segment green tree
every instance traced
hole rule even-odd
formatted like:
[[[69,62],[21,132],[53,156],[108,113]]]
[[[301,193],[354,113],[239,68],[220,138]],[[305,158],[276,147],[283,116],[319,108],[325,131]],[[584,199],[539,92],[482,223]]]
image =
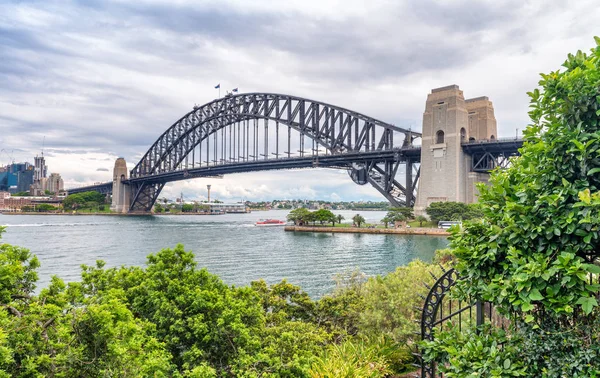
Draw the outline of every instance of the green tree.
[[[124,376],[155,376],[164,377],[172,375],[174,368],[170,361],[170,356],[161,344],[151,335],[152,331],[150,324],[135,318],[122,301],[122,292],[113,292],[103,298],[83,296],[79,284],[66,285],[58,277],[53,277],[50,285],[40,291],[39,296],[34,293],[37,276],[38,261],[28,250],[3,243],[0,247],[0,326],[0,377],[60,376],[71,377],[79,376],[100,377],[109,375]]]
[[[182,207],[182,212],[193,212],[194,210],[194,205],[190,204],[183,204]]]
[[[493,172],[489,186],[479,185],[484,220],[466,224],[462,231],[454,229],[451,246],[458,261],[456,267],[463,279],[458,281],[456,291],[463,298],[475,298],[491,302],[517,325],[510,343],[518,347],[518,359],[526,369],[526,376],[568,377],[598,376],[600,369],[596,362],[600,356],[600,342],[597,330],[589,332],[600,324],[600,313],[597,300],[600,290],[597,282],[600,271],[597,261],[600,241],[600,159],[600,67],[600,38],[596,38],[597,45],[589,56],[581,52],[569,54],[563,70],[542,74],[539,88],[529,92],[531,125],[524,132],[525,142],[519,158],[513,160],[509,169]],[[433,348],[433,354],[445,350],[442,362],[461,358],[462,374],[485,375],[481,368],[488,365],[477,361],[468,354],[462,354],[456,338],[448,337],[443,344]],[[499,353],[495,358],[502,360],[510,358]]]
[[[39,212],[43,212],[56,211],[57,209],[57,207],[49,204],[40,204],[36,206],[36,210]]]
[[[419,226],[422,227],[424,222],[427,222],[427,218],[425,216],[421,215],[420,215],[416,217],[416,221],[420,222],[419,223]]]
[[[319,209],[313,213],[314,219],[319,222],[322,225],[327,222],[328,223],[335,222],[336,218],[334,214],[329,210],[325,209]]]
[[[385,217],[381,219],[381,222],[384,223],[385,228],[388,228],[388,224],[392,222],[391,218],[386,215]]]
[[[12,195],[12,196],[16,196],[20,197],[25,196],[30,196],[30,193],[26,191],[20,191],[22,192],[17,192],[13,194]]]
[[[335,217],[337,218],[337,221],[340,225],[342,222],[345,218],[343,215],[339,214]]]
[[[308,218],[311,213],[308,209],[304,208],[298,208],[289,212],[287,216],[287,220],[290,221],[294,222],[295,225],[300,225],[308,222]]]
[[[381,221],[385,223],[386,229],[388,223],[404,222],[412,217],[412,208],[400,207],[401,208],[395,207],[397,208],[391,208],[386,215]]]
[[[88,191],[90,192],[85,192],[68,195],[63,201],[63,207],[68,210],[71,210],[85,208],[93,209],[100,204],[104,204],[106,199],[104,195],[98,192],[92,191]]]
[[[361,224],[364,223],[365,223],[365,219],[360,214],[356,214],[352,219],[354,224],[358,227],[360,228]]]

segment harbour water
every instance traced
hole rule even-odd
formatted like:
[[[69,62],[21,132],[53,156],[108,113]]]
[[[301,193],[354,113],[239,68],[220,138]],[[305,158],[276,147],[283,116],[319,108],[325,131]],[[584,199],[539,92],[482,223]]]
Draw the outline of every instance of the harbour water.
[[[368,275],[384,274],[415,259],[431,261],[435,250],[447,246],[447,239],[437,236],[306,233],[285,232],[282,227],[255,227],[253,223],[262,218],[286,219],[287,211],[263,211],[246,214],[232,214],[213,216],[194,216],[170,215],[149,217],[30,215],[0,215],[0,225],[8,226],[1,242],[27,247],[39,258],[41,265],[38,271],[40,278],[39,287],[45,287],[54,273],[68,282],[80,280],[80,264],[94,265],[96,260],[104,260],[108,267],[128,265],[144,266],[148,254],[183,243],[186,249],[194,252],[199,265],[220,276],[226,283],[239,286],[248,285],[251,281],[263,278],[271,284],[286,278],[289,282],[299,285],[312,296],[317,298],[331,291],[334,286],[334,274],[357,268]],[[386,212],[366,212],[360,212],[368,222],[378,222]],[[348,221],[357,212],[339,211]]]

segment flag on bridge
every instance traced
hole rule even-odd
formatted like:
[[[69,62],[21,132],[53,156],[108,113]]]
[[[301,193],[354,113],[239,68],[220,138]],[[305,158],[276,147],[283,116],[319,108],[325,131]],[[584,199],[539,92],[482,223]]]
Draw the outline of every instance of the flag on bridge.
[[[216,89],[220,89],[220,83],[216,85],[215,88]]]
[[[234,88],[232,91],[232,93],[238,93],[238,88]]]

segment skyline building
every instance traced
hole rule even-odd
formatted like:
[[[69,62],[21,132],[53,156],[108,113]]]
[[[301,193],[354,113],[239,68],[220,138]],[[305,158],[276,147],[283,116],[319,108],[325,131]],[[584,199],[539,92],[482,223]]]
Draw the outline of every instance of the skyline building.
[[[34,182],[39,182],[42,178],[46,178],[47,176],[47,170],[48,168],[45,163],[45,159],[42,152],[42,156],[36,156],[34,159],[34,164],[35,168],[34,173]]]
[[[64,189],[64,184],[63,180],[60,175],[61,174],[55,173],[51,173],[49,177],[47,178],[42,179],[43,188],[44,191],[47,190],[54,193],[58,193]]]

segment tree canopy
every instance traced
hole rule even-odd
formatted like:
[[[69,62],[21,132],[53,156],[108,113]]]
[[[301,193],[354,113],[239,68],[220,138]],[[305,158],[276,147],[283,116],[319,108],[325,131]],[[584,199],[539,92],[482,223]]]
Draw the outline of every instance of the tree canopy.
[[[95,191],[88,191],[90,192],[85,192],[68,195],[63,201],[63,207],[70,210],[80,208],[89,208],[94,207],[101,204],[104,204],[106,199],[105,195]]]
[[[245,287],[229,286],[206,270],[198,267],[193,254],[180,246],[149,255],[145,267],[127,267],[107,268],[101,260],[94,266],[82,266],[81,282],[66,283],[54,276],[50,285],[36,294],[38,259],[25,249],[2,243],[0,247],[0,377],[110,377],[280,377],[339,376],[338,371],[348,371],[347,377],[380,377],[404,371],[412,362],[411,347],[417,326],[414,320],[420,315],[412,309],[427,290],[424,286],[414,287],[415,277],[424,277],[431,282],[430,272],[439,272],[439,267],[416,261],[383,277],[368,278],[358,272],[340,278],[335,292],[315,301],[298,287],[285,281],[270,286],[260,279]],[[397,303],[406,304],[399,309]]]
[[[358,227],[362,226],[360,225],[364,223],[365,223],[365,218],[359,214],[357,214],[353,216],[352,220],[354,224]]]
[[[531,123],[524,132],[525,142],[519,158],[513,160],[509,169],[494,171],[489,186],[479,185],[484,220],[466,224],[462,232],[455,229],[451,244],[458,262],[456,267],[462,278],[456,288],[461,298],[469,297],[491,302],[517,326],[508,339],[495,331],[482,336],[474,335],[462,341],[453,334],[445,338],[437,351],[451,351],[444,360],[451,366],[464,366],[456,376],[490,376],[482,367],[494,365],[490,354],[469,354],[469,345],[479,344],[488,348],[505,340],[505,349],[493,359],[506,360],[502,376],[591,377],[600,375],[600,313],[598,305],[600,266],[600,151],[600,39],[596,38],[597,45],[589,55],[581,52],[569,54],[563,69],[541,75],[540,87],[528,93],[531,99],[530,112]],[[511,361],[519,361],[520,366],[512,365]]]
[[[462,221],[475,219],[483,216],[481,205],[477,204],[464,204],[466,203],[447,201],[449,202],[433,202],[426,209],[427,214],[433,222],[446,221]]]

